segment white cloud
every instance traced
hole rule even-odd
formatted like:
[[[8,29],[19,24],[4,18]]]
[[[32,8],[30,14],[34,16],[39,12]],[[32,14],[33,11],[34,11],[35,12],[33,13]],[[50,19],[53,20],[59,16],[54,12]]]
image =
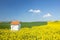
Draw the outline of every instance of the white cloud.
[[[53,16],[49,13],[48,13],[44,15],[43,14],[43,18],[49,17]]]
[[[32,10],[34,9],[30,9],[29,12],[34,13],[39,13],[42,12],[38,9]]]

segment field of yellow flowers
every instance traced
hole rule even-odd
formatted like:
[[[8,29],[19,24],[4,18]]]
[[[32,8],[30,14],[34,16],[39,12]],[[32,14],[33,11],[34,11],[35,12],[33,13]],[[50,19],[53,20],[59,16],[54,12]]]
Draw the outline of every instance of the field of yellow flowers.
[[[60,26],[60,23],[58,23],[48,22],[48,24],[43,26],[35,26],[31,28],[23,28],[18,31],[13,31],[5,29],[0,29],[0,40],[60,40],[60,28],[59,30]]]

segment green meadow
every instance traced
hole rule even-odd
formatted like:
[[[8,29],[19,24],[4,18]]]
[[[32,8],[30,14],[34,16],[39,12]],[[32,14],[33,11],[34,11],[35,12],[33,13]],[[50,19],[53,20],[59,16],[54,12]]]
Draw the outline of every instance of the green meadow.
[[[33,26],[37,26],[46,25],[48,23],[46,22],[22,22],[20,23],[21,25],[20,29],[21,28],[27,27],[30,28]],[[0,22],[0,29],[10,29],[10,25],[12,25],[10,23],[12,22]]]

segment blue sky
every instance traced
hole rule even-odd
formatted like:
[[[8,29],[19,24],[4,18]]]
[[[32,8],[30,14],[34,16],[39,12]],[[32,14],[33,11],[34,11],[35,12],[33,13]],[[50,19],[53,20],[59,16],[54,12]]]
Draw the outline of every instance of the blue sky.
[[[55,20],[60,20],[60,0],[0,0],[0,21],[8,21],[17,20],[25,22],[38,21],[42,21]]]

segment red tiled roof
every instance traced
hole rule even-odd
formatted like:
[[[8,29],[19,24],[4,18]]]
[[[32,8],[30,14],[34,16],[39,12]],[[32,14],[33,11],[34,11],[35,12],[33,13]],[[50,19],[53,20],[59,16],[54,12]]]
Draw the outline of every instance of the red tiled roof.
[[[16,25],[20,24],[20,22],[18,21],[12,21],[11,24]]]

